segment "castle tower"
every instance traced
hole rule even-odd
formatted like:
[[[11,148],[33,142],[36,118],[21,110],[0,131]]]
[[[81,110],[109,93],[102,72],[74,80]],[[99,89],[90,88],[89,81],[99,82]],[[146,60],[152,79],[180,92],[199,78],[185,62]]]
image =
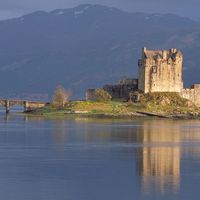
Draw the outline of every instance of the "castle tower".
[[[183,89],[182,70],[183,56],[181,52],[176,49],[164,50],[148,50],[145,46],[142,50],[142,58],[138,61],[139,73],[139,77],[138,88],[145,93],[154,92],[176,92],[180,93]]]

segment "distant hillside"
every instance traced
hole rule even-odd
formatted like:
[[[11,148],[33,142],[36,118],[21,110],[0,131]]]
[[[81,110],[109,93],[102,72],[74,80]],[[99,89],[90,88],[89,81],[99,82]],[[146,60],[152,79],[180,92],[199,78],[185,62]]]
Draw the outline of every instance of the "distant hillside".
[[[189,19],[169,14],[155,14],[129,13],[113,8],[97,5],[81,5],[72,9],[62,9],[49,12],[39,11],[16,19],[0,21],[0,95],[3,96],[27,93],[52,93],[56,85],[61,84],[72,90],[74,97],[83,97],[85,89],[100,86],[107,83],[111,83],[123,77],[132,77],[137,76],[137,60],[140,56],[141,48],[146,45],[149,48],[169,48],[174,47],[182,49],[185,57],[184,70],[184,78],[187,84],[195,82],[200,82],[200,24]]]

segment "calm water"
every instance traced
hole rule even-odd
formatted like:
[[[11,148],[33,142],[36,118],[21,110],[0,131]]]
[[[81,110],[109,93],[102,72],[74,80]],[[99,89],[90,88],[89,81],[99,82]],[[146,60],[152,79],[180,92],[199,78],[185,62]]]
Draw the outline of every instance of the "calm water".
[[[199,194],[200,176],[200,121],[146,120],[118,121],[114,120],[68,119],[55,119],[33,118],[14,115],[6,116],[0,114],[0,199],[5,200],[99,200],[121,200],[146,199],[150,200],[161,199],[198,199]]]

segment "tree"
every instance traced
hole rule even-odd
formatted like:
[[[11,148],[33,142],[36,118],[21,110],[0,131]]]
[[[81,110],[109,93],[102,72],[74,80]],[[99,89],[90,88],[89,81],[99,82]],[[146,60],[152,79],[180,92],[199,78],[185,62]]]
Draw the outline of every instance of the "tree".
[[[95,94],[97,102],[98,101],[111,101],[112,97],[108,92],[103,89],[96,89]]]
[[[70,92],[66,90],[63,86],[60,85],[56,87],[52,100],[53,105],[54,105],[59,108],[64,108],[65,104],[69,101],[70,93]]]

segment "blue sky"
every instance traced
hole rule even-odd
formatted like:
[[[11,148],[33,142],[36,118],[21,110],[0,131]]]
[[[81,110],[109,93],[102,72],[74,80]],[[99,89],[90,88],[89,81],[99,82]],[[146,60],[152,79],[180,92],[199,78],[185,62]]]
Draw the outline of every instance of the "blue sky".
[[[125,10],[136,12],[161,13],[173,13],[179,15],[188,17],[200,20],[200,14],[199,10],[200,4],[200,0],[0,0],[0,19],[4,19],[19,16],[38,10],[51,10],[59,8],[64,8],[73,7],[77,5],[85,3],[100,4],[107,5],[119,8]]]

